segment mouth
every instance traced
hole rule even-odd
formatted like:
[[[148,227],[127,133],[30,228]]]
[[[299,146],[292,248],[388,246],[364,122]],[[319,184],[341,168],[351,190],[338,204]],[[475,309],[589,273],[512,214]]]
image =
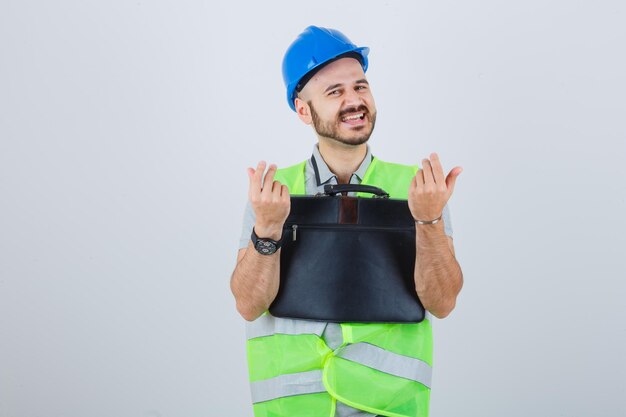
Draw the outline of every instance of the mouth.
[[[356,126],[365,124],[365,119],[366,115],[365,112],[360,112],[356,113],[352,113],[345,115],[341,118],[342,123],[345,123],[352,126]]]

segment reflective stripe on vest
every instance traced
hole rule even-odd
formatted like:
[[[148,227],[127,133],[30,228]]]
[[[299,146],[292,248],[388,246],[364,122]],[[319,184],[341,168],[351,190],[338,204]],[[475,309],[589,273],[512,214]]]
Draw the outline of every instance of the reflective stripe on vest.
[[[335,352],[335,356],[355,362],[385,373],[412,380],[420,383],[430,388],[431,383],[432,369],[430,365],[421,360],[387,351],[377,346],[367,343],[358,343],[344,347]]]
[[[327,346],[332,350],[339,348],[344,342],[342,329],[340,324],[334,323],[328,323],[324,331],[323,335],[323,339]]]
[[[335,417],[376,417],[376,415],[363,411],[353,408],[338,401],[336,403]]]
[[[322,381],[322,370],[313,371],[281,375],[277,377],[253,382],[251,384],[252,402],[257,403],[290,396],[326,392],[325,388]]]
[[[246,326],[246,331],[247,339],[250,339],[278,334],[294,335],[309,334],[314,334],[321,337],[326,327],[326,323],[321,322],[297,320],[293,319],[279,318],[272,316],[268,313],[261,316],[252,322],[248,322]]]
[[[341,348],[334,353],[336,357],[353,361],[379,371],[418,382],[430,388],[432,369],[428,364],[420,360],[389,352],[379,347],[366,343],[357,343]],[[322,380],[323,373],[320,369],[312,371],[281,375],[277,377],[251,382],[252,399],[254,403],[267,401],[288,396],[325,392]]]
[[[336,323],[332,323],[309,321],[275,317],[268,314],[264,314],[252,322],[247,322],[246,327],[246,336],[248,340],[261,337],[271,336],[277,334],[294,335],[313,334],[321,337],[327,346],[332,350],[339,348],[343,342],[343,332],[340,324]]]

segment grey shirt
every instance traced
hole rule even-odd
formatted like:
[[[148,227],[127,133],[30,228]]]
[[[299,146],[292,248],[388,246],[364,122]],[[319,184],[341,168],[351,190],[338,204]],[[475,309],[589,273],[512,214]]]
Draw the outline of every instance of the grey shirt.
[[[322,192],[325,184],[337,184],[337,178],[335,174],[331,172],[321,155],[317,144],[314,145],[312,157],[307,162],[305,168],[305,191],[307,195],[313,195]],[[245,210],[243,221],[242,233],[240,239],[240,249],[247,248],[255,221],[255,214],[248,200]],[[367,152],[365,157],[358,169],[351,175],[349,183],[353,184],[360,184],[365,173],[371,162],[373,157],[369,146],[367,146]],[[443,210],[443,216],[442,220],[444,224],[445,234],[452,237],[452,229],[449,210],[447,204]]]

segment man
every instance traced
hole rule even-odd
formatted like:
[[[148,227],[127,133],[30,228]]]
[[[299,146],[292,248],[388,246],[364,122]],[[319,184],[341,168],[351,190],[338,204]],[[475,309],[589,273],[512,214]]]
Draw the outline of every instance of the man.
[[[356,46],[339,31],[310,26],[290,45],[283,61],[283,75],[287,89],[288,104],[305,124],[313,126],[318,138],[311,159],[289,168],[278,170],[276,166],[260,162],[256,168],[248,168],[250,184],[248,205],[241,244],[231,284],[238,311],[248,322],[248,357],[255,417],[350,417],[383,416],[408,417],[428,415],[432,350],[431,314],[439,318],[446,317],[453,309],[462,285],[462,272],[455,258],[446,203],[450,197],[461,168],[456,166],[446,177],[437,154],[422,160],[421,168],[384,162],[373,157],[367,143],[376,122],[376,106],[366,77],[368,48]],[[416,221],[415,289],[427,313],[427,318],[419,323],[397,324],[339,324],[277,318],[266,312],[279,289],[280,243],[283,225],[290,211],[290,194],[314,194],[323,189],[323,184],[360,183],[380,186],[394,197],[407,199],[411,213]]]

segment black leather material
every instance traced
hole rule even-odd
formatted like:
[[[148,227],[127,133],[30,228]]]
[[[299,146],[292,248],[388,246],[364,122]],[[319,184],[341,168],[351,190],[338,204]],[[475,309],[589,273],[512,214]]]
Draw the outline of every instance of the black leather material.
[[[366,198],[336,196],[332,197],[292,197],[290,214],[285,224],[280,263],[281,270],[279,291],[269,310],[273,316],[336,322],[382,322],[391,323],[418,322],[424,319],[424,309],[416,294],[414,282],[415,247],[415,225],[406,200]]]
[[[370,193],[375,195],[378,197],[388,198],[390,195],[380,188],[373,186],[357,184],[328,184],[324,186],[324,194],[331,196],[341,193],[348,192],[353,192]]]

